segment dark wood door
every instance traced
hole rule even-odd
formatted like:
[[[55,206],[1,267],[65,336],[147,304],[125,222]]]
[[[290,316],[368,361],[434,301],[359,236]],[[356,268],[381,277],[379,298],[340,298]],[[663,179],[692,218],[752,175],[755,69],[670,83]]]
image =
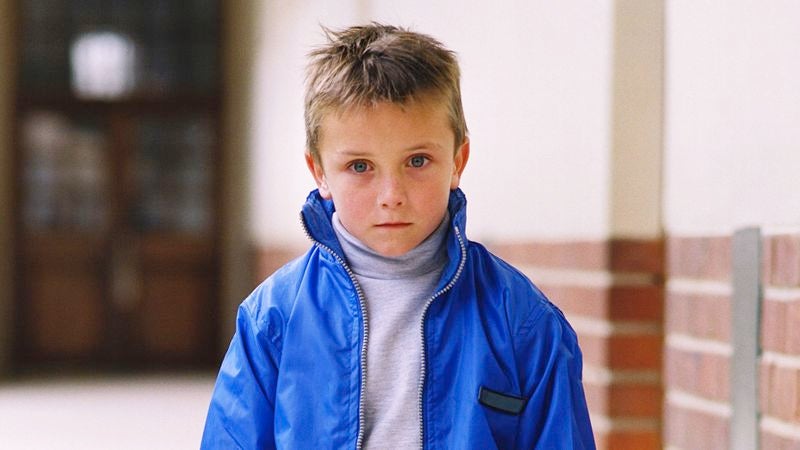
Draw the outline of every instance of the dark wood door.
[[[219,15],[217,2],[202,0],[119,2],[27,0],[18,3],[19,44],[16,131],[16,217],[17,290],[15,347],[18,366],[165,367],[206,365],[214,361],[219,263],[218,153],[220,124]]]

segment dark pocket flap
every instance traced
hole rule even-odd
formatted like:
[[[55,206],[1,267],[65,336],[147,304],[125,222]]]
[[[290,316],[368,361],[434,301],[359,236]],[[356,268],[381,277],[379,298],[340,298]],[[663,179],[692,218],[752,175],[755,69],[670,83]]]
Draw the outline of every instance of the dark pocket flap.
[[[500,393],[481,386],[479,390],[478,401],[483,405],[501,412],[517,415],[521,413],[525,406],[527,399],[510,395]]]

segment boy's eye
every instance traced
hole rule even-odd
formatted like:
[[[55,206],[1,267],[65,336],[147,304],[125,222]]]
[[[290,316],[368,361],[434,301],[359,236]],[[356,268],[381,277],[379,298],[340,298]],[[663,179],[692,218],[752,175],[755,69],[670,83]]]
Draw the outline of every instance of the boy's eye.
[[[362,173],[367,171],[368,167],[367,163],[362,161],[357,161],[353,163],[352,163],[350,167],[354,172],[358,173]]]
[[[417,168],[422,167],[426,164],[427,160],[428,159],[424,156],[420,155],[416,155],[411,158],[409,162],[411,166]]]

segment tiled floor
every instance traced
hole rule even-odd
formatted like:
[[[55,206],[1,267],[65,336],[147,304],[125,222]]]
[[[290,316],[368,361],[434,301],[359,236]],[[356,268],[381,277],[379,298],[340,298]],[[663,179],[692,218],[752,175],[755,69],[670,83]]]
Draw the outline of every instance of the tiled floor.
[[[200,375],[124,376],[94,379],[85,377],[77,378],[7,382],[0,381],[0,448],[11,450],[46,449],[77,449],[81,450],[108,449],[197,449],[214,380],[212,373]]]

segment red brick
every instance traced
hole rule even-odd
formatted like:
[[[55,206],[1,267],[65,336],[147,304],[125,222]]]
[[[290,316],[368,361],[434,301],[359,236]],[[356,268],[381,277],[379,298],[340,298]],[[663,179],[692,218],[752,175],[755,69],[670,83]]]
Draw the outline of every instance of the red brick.
[[[783,353],[792,356],[800,356],[800,298],[796,301],[787,302],[765,299],[762,307],[761,340],[764,351]]]
[[[686,351],[667,347],[665,351],[665,382],[668,389],[673,388],[712,400],[726,402],[730,397],[730,362],[728,358],[722,355]]]
[[[786,320],[788,303],[782,302],[765,300],[762,304],[761,331],[761,341],[763,350],[776,352],[780,353],[784,351],[786,346]]]
[[[724,449],[729,447],[729,422],[727,418],[711,414],[683,408],[677,405],[667,403],[665,410],[664,447],[670,446],[686,450]]]
[[[584,386],[590,411],[594,414],[601,414],[608,417],[619,417],[660,418],[662,406],[662,390],[660,385],[656,384],[624,383],[615,383],[608,385],[597,385],[585,381]]]
[[[787,304],[787,313],[785,317],[784,325],[786,328],[786,344],[784,348],[787,354],[796,356],[800,356],[800,301],[795,301]]]
[[[302,254],[306,249],[297,249],[277,247],[262,247],[255,250],[256,267],[254,276],[256,283],[260,283],[264,279],[288,262]]]
[[[576,315],[598,319],[605,319],[607,316],[607,290],[601,287],[570,286],[564,285],[552,285],[545,283],[537,283],[538,286],[547,297],[563,311],[570,316]]]
[[[659,286],[648,285],[638,286],[616,286],[611,288],[550,285],[545,283],[539,285],[543,292],[560,308],[569,315],[576,315],[615,321],[652,321],[659,324],[663,316],[663,288]]]
[[[765,239],[766,244],[764,250],[766,262],[765,266],[767,269],[766,283],[773,286],[792,287],[800,287],[800,235],[779,235],[777,236],[771,236]]]
[[[609,350],[608,349],[607,338],[578,333],[578,341],[583,355],[584,363],[600,367],[607,367]]]
[[[668,290],[665,293],[665,334],[676,333],[686,335],[694,335],[691,329],[690,321],[695,313],[692,308],[692,301],[690,296],[675,293]]]
[[[615,238],[610,241],[610,257],[609,268],[615,272],[627,272],[663,274],[664,270],[664,241],[661,239],[645,240],[627,239],[621,239]]]
[[[653,369],[660,370],[662,355],[662,337],[658,335],[643,334],[602,336],[584,335],[579,333],[579,339],[585,362],[597,366],[615,369]]]
[[[663,319],[663,300],[664,292],[662,286],[648,285],[643,286],[615,286],[610,288],[609,295],[609,318],[613,320],[652,320],[660,323]]]
[[[731,265],[731,241],[729,237],[670,237],[667,242],[667,274],[672,277],[682,277],[696,279],[728,281],[730,277]]]
[[[606,433],[597,433],[596,438],[597,450],[652,450],[661,449],[661,439],[659,431],[651,431],[645,430],[641,431],[623,430],[619,430]]]
[[[588,270],[607,270],[608,246],[605,241],[565,241],[563,242],[529,242],[507,243],[490,245],[489,249],[497,255],[512,264],[531,265],[542,267]]]
[[[584,390],[589,411],[594,414],[602,415],[606,417],[609,415],[609,401],[607,387],[600,385],[591,383],[584,381]]]
[[[730,342],[731,310],[730,297],[716,295],[679,293],[666,291],[666,332],[684,334],[704,339],[726,342]]]
[[[760,394],[761,412],[765,415],[772,416],[789,423],[800,425],[800,369],[783,367],[772,365],[762,362],[760,368],[761,379]]]
[[[775,435],[765,430],[761,430],[760,439],[760,449],[779,450],[800,450],[800,439],[791,439],[784,437]]]
[[[609,386],[609,411],[612,416],[639,417],[649,417],[660,418],[662,406],[662,391],[661,386],[649,384],[618,384]]]
[[[620,335],[609,338],[610,355],[609,353],[609,367],[616,369],[661,369],[662,364],[663,346],[663,339],[661,335]]]
[[[533,265],[542,267],[587,270],[611,270],[615,272],[625,272],[663,274],[664,264],[664,242],[660,239],[645,240],[629,239],[613,239],[606,241],[521,242],[489,245],[490,250],[502,258],[514,264]]]
[[[614,351],[612,355],[611,364],[611,368],[636,369],[661,369],[663,357],[663,335],[643,335],[641,336],[618,336],[612,340],[612,347]]]

